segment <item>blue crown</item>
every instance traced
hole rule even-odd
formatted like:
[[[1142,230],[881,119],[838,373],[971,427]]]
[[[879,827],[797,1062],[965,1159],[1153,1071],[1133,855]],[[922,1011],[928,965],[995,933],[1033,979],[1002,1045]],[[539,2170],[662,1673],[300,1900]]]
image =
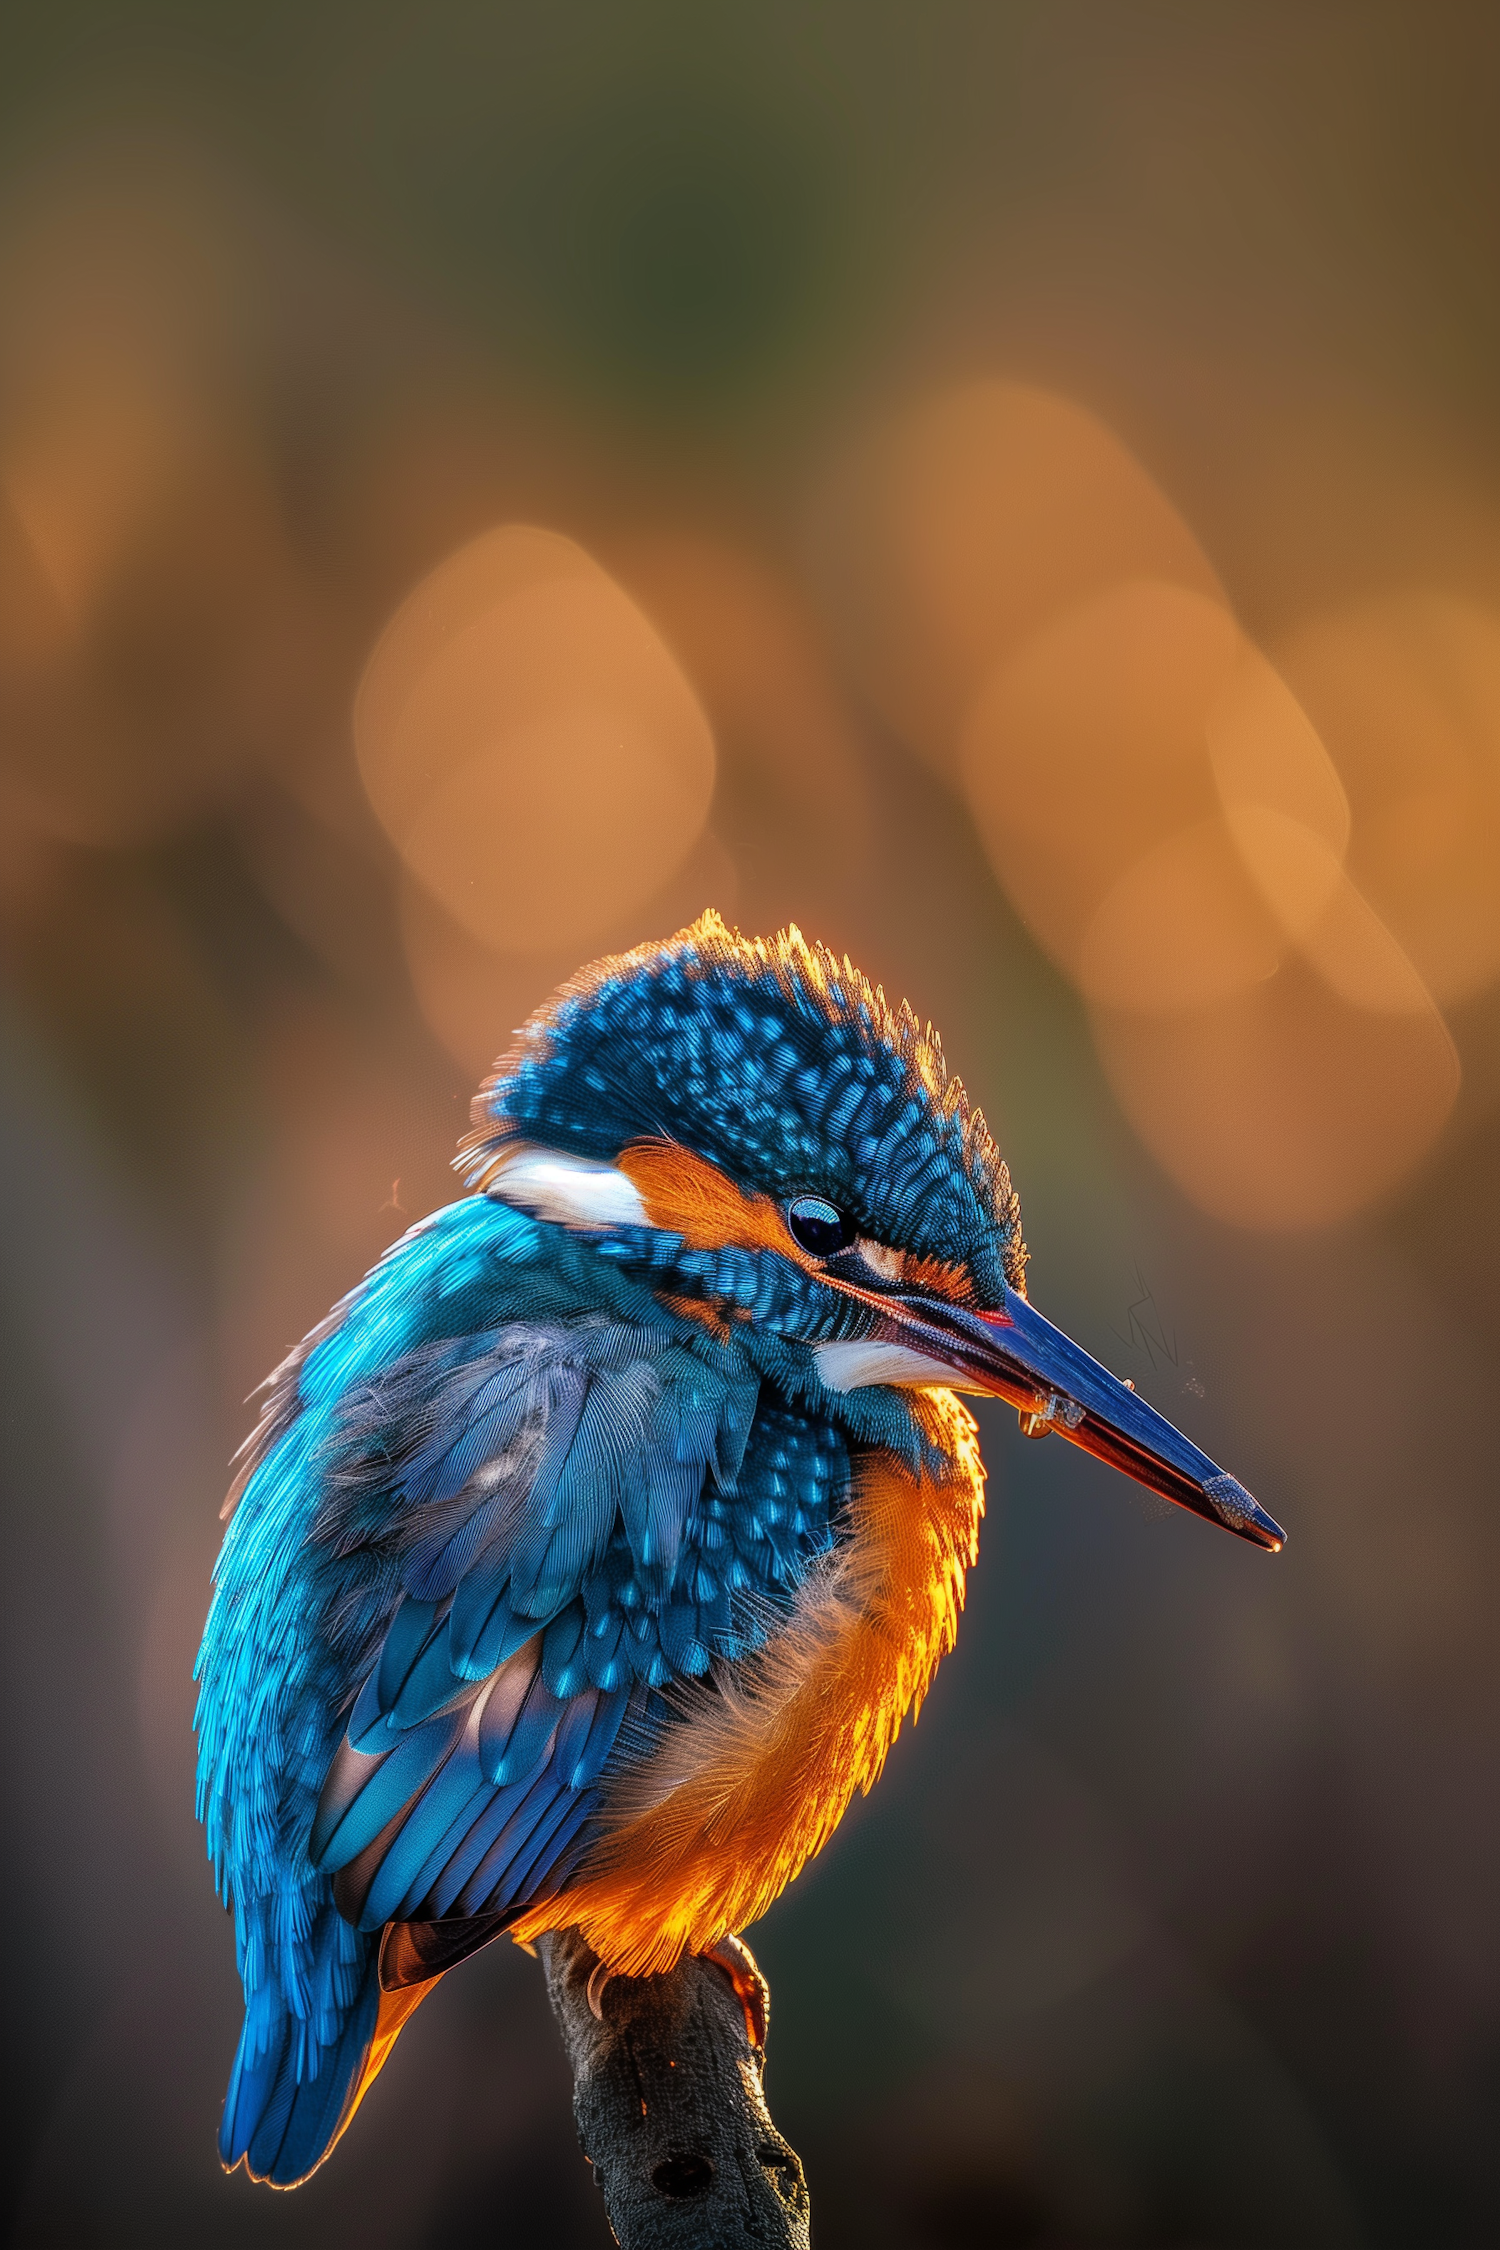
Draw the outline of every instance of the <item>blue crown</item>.
[[[852,965],[790,927],[769,940],[745,939],[711,911],[672,938],[607,958],[580,972],[530,1018],[477,1095],[459,1161],[473,1184],[507,1145],[521,1139],[610,1162],[635,1139],[670,1138],[720,1166],[743,1185],[777,1197],[810,1191],[828,1196],[876,1238],[922,1255],[967,1262],[978,1291],[999,1303],[1002,1283],[1021,1288],[1025,1261],[1017,1196],[982,1116],[947,1069],[937,1037],[904,1006],[896,1012]]]

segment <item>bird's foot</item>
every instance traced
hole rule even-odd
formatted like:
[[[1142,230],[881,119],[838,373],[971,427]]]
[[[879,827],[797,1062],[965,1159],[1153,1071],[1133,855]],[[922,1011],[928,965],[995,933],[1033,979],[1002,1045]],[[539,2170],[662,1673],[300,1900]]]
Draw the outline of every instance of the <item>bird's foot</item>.
[[[758,2066],[763,2068],[768,2032],[770,1995],[768,1985],[744,1939],[733,1933],[727,1933],[706,1950],[703,1957],[720,1969],[728,1979],[744,2011],[747,2037]]]
[[[711,1962],[727,1978],[744,2012],[747,2039],[759,2067],[763,2067],[768,2033],[770,1989],[747,1944],[735,1933],[726,1933],[715,1944],[705,1949],[701,1957]],[[586,1985],[587,2006],[596,2020],[603,2022],[603,1993],[613,1974],[603,1961],[596,1961]]]

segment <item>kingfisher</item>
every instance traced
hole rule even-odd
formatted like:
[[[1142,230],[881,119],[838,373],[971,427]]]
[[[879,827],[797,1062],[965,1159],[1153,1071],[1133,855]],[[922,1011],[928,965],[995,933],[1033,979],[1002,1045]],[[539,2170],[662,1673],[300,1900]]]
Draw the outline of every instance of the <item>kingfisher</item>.
[[[1030,1306],[1018,1200],[1005,1163],[930,1028],[797,928],[748,940],[711,912],[675,936],[582,969],[530,1018],[478,1093],[456,1163],[470,1192],[413,1226],[268,1379],[264,1409],[238,1460],[197,1672],[198,1805],[222,1898],[233,1908],[246,2013],[219,2130],[223,2165],[289,2188],[322,2163],[434,1981],[504,1932],[520,1943],[576,1926],[609,1976],[664,1972],[689,1952],[723,1959],[868,1789],[954,1638],[983,1508],[984,1470],[964,1390],[1008,1400],[1031,1436],[1053,1432],[1199,1515],[1273,1552],[1284,1536],[1247,1490]]]

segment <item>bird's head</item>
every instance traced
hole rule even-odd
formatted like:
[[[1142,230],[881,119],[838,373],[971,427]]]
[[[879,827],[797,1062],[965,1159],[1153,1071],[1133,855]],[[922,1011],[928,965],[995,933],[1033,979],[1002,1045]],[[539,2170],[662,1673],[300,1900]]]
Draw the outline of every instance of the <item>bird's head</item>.
[[[672,1311],[748,1338],[759,1332],[800,1353],[818,1385],[845,1398],[870,1386],[953,1387],[1004,1397],[1032,1435],[1054,1431],[1173,1500],[1265,1547],[1280,1548],[1283,1534],[1250,1495],[1137,1396],[1028,1305],[1018,1198],[984,1121],[946,1067],[936,1035],[795,927],[768,941],[743,939],[710,913],[674,938],[584,969],[528,1021],[477,1097],[460,1160],[473,1186],[591,1240],[600,1255],[631,1267]]]

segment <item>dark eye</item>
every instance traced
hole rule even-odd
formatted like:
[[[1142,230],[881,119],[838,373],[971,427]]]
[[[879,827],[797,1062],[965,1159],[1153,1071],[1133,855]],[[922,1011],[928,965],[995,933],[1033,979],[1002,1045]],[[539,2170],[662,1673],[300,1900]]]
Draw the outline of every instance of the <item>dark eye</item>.
[[[832,1204],[817,1195],[802,1195],[793,1199],[788,1207],[788,1223],[792,1236],[799,1246],[814,1256],[827,1257],[848,1246],[855,1238],[856,1230],[852,1222]]]

